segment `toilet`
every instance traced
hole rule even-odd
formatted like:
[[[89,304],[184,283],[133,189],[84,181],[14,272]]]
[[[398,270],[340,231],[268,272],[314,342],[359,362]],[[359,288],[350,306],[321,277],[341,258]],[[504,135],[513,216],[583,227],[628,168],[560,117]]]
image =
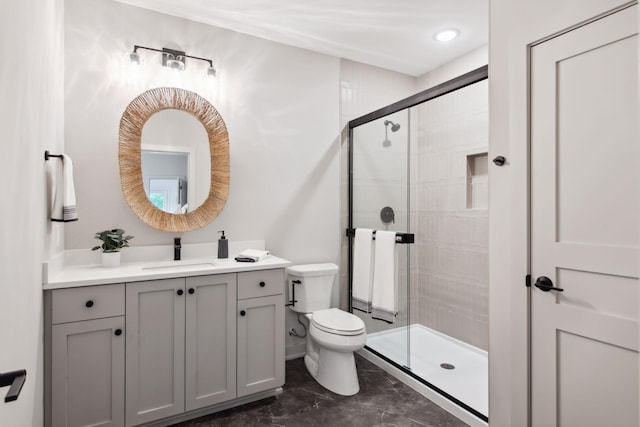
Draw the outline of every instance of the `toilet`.
[[[309,322],[306,340],[306,352],[304,360],[307,369],[320,385],[337,394],[349,396],[358,393],[359,385],[353,352],[363,348],[366,342],[366,330],[363,321],[355,315],[336,308],[330,308],[332,289],[338,267],[334,264],[312,264],[293,266],[286,269],[289,289],[290,309],[305,316]]]

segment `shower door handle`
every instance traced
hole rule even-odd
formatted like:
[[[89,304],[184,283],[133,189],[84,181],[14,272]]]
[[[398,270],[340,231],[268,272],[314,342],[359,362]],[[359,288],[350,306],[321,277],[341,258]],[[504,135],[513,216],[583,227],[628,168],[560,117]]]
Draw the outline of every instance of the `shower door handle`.
[[[556,287],[553,286],[553,283],[551,279],[545,276],[540,276],[536,281],[535,285],[536,287],[544,292],[555,291],[562,292],[565,290],[564,289]]]

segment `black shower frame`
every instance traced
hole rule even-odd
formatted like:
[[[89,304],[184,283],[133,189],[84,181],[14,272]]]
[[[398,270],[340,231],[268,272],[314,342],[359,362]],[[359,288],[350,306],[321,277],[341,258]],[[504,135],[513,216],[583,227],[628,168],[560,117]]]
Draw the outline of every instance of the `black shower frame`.
[[[348,230],[354,230],[353,223],[353,129],[359,126],[397,112],[426,102],[484,80],[488,79],[488,65],[485,65],[455,78],[372,112],[350,121],[348,125],[349,134],[348,149]],[[365,345],[365,349],[418,381],[487,423],[488,417],[415,374],[408,368],[395,362]],[[353,312],[352,301],[353,255],[353,234],[347,232],[348,237],[349,297],[348,304],[349,312]]]

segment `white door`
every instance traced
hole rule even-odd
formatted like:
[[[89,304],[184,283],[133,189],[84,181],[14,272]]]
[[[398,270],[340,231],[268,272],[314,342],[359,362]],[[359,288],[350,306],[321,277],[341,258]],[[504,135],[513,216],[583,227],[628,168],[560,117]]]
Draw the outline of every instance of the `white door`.
[[[637,5],[602,18],[533,47],[531,53],[531,380],[532,427],[635,427],[639,426],[638,359],[638,254],[640,230],[640,148],[638,131]],[[543,287],[550,284],[563,290],[544,291],[533,285],[537,282]]]

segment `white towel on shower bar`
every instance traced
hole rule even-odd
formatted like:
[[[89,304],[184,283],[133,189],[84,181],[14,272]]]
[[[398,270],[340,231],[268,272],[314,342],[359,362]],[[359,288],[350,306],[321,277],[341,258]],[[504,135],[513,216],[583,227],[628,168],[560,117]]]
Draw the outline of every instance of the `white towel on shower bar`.
[[[373,261],[373,230],[369,229],[357,228],[355,232],[353,266],[352,291],[352,308],[369,313],[371,312],[371,297]]]
[[[78,221],[78,217],[76,208],[75,189],[73,178],[73,164],[71,159],[68,155],[63,154],[60,162],[62,169],[62,181],[57,181],[51,215],[51,221],[62,222]]]
[[[393,323],[397,313],[396,282],[396,233],[388,231],[376,231],[375,254],[372,297],[372,317],[378,319],[391,323]]]

